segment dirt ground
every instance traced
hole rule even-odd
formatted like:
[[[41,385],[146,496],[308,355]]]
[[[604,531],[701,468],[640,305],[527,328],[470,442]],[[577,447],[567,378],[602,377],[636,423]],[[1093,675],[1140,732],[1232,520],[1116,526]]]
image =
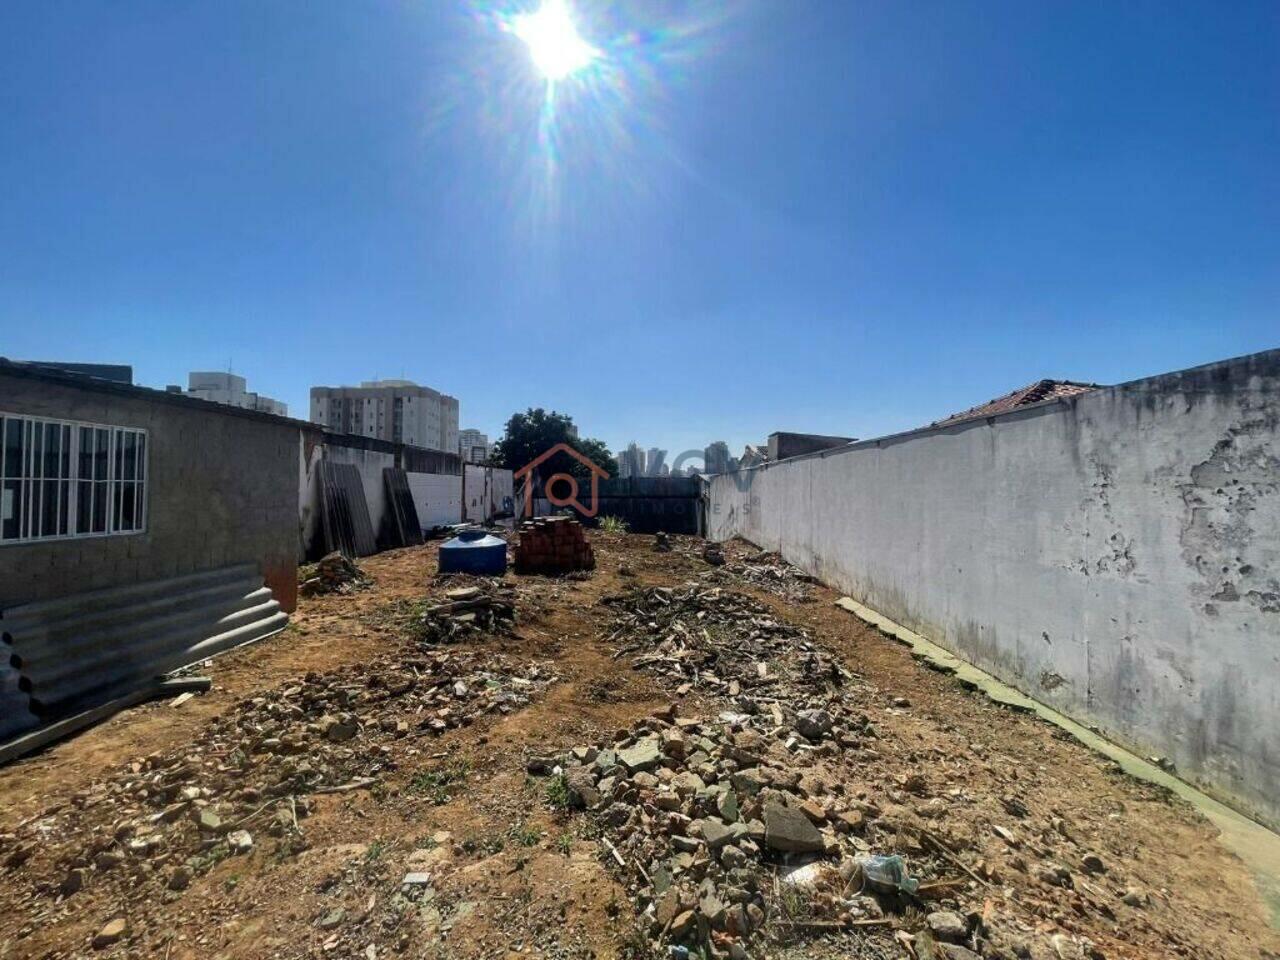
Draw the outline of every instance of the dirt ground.
[[[415,606],[455,585],[435,578],[437,545],[395,551],[360,561],[374,584],[361,592],[304,599],[286,632],[209,665],[214,689],[179,706],[165,702],[139,707],[0,773],[0,957],[302,958],[455,957],[637,958],[650,956],[627,881],[588,814],[567,812],[551,801],[543,780],[526,772],[529,760],[604,741],[669,703],[673,692],[618,653],[603,597],[641,586],[709,583],[750,595],[771,607],[776,617],[805,628],[859,679],[854,695],[875,724],[875,743],[850,761],[858,781],[841,788],[873,800],[885,824],[923,819],[949,843],[950,874],[964,886],[946,905],[1020,935],[1004,956],[1237,959],[1280,956],[1280,942],[1243,867],[1216,842],[1214,829],[1184,802],[1129,777],[1042,721],[1004,709],[917,662],[905,649],[833,605],[837,595],[818,585],[782,588],[764,576],[742,574],[755,551],[744,543],[728,545],[729,566],[712,568],[701,558],[701,542],[677,537],[673,553],[652,552],[650,537],[592,533],[598,569],[582,579],[508,575],[518,611],[514,631],[421,652],[410,634]],[[751,957],[912,956],[924,912],[912,906],[871,936],[818,929],[804,939],[753,943]],[[353,736],[292,755],[276,721],[313,708],[349,704],[357,729]],[[283,782],[313,784],[287,794],[251,779],[267,765],[237,754],[246,730],[259,730]],[[714,715],[721,705],[694,692],[681,698],[681,715]],[[201,834],[191,815],[223,809],[224,827]],[[226,846],[229,827],[249,831],[253,848],[238,853]],[[399,696],[396,678],[407,676],[418,700]],[[909,862],[938,863],[919,849],[903,848]],[[1046,873],[1045,864],[1065,864],[1067,878]],[[1095,856],[1102,869],[1079,866]]]

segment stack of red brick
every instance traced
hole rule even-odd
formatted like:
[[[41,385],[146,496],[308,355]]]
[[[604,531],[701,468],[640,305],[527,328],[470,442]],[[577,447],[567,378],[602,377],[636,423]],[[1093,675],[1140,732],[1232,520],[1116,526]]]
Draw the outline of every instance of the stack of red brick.
[[[521,524],[519,542],[515,550],[515,570],[522,573],[561,573],[595,568],[594,550],[586,540],[582,526],[572,517],[549,517],[526,521]]]

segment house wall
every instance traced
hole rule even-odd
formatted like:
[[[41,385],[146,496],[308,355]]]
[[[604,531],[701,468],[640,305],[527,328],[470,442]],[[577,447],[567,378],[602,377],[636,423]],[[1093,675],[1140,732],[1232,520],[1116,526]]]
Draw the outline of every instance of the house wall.
[[[252,415],[235,415],[198,401],[165,399],[129,387],[92,389],[65,382],[0,371],[0,409],[8,413],[148,429],[147,531],[139,534],[0,545],[0,608],[92,590],[154,580],[246,562],[256,563],[283,608],[291,611],[296,602],[298,431],[295,424]]]
[[[1001,416],[923,430],[712,479],[708,489],[708,531],[713,540],[742,535],[1000,677],[1032,696],[1128,745],[1173,759],[1179,772],[1272,824],[1280,822],[1280,420],[1280,351],[1272,351],[1054,401]]]

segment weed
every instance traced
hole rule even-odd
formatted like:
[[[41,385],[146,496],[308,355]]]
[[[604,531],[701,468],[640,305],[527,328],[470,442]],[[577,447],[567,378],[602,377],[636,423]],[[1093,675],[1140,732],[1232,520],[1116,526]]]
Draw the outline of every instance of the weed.
[[[379,839],[370,843],[367,848],[365,854],[365,864],[373,864],[380,860],[386,851],[386,844],[383,840]]]
[[[568,831],[560,834],[556,841],[556,849],[563,855],[567,857],[571,854],[572,836]]]
[[[466,838],[460,844],[463,851],[468,854],[475,854],[480,853],[491,856],[501,852],[505,847],[505,838],[499,834],[489,836],[474,836]]]
[[[193,857],[188,860],[188,865],[194,873],[201,874],[207,871],[231,855],[230,847],[225,843],[220,842],[202,854]]]
[[[545,797],[549,805],[556,810],[568,810],[570,803],[569,792],[566,777],[562,774],[549,779],[545,788]]]
[[[525,847],[531,847],[536,846],[543,836],[537,829],[528,826],[522,822],[512,828],[510,835],[516,842]]]
[[[437,769],[420,771],[412,779],[409,786],[410,793],[426,797],[433,805],[442,805],[451,801],[456,787],[464,781],[470,771],[470,764],[465,760],[448,763]]]
[[[622,519],[615,516],[606,516],[601,519],[599,526],[602,531],[611,534],[624,534],[628,532],[628,524]]]

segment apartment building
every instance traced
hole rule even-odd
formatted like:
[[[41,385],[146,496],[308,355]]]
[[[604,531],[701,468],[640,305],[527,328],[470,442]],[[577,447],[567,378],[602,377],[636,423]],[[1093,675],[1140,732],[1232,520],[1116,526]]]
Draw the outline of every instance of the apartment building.
[[[459,404],[457,399],[408,380],[363,381],[359,387],[312,387],[310,420],[335,431],[454,453],[459,451]]]
[[[491,454],[493,447],[487,435],[476,429],[465,429],[459,432],[460,455],[465,463],[479,464],[486,462]]]
[[[190,372],[188,378],[187,395],[208,401],[280,416],[288,416],[288,404],[248,390],[245,378],[231,373],[215,372]],[[180,388],[170,387],[169,392],[180,392]]]

